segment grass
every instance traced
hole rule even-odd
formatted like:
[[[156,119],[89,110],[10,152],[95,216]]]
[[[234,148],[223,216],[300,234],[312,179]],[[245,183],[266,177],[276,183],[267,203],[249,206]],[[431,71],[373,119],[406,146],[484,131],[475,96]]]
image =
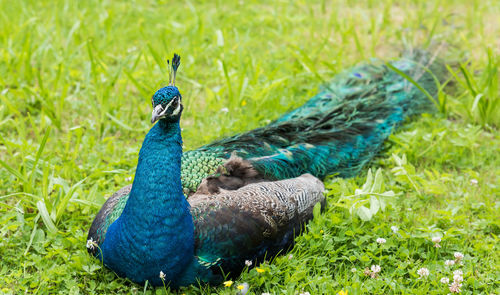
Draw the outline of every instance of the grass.
[[[438,112],[409,123],[389,139],[383,153],[372,162],[363,174],[353,179],[328,178],[328,208],[307,225],[307,232],[297,238],[291,253],[277,258],[245,273],[230,287],[191,286],[179,293],[236,294],[238,284],[249,283],[249,294],[299,294],[334,294],[342,290],[355,294],[447,294],[450,290],[438,280],[457,269],[464,270],[463,294],[498,294],[500,288],[499,213],[500,209],[499,66],[500,4],[495,0],[417,1],[296,1],[279,1],[272,5],[250,1],[231,2],[97,1],[0,1],[0,258],[0,293],[73,294],[163,294],[165,289],[144,288],[119,278],[85,253],[86,233],[100,206],[111,193],[131,182],[141,142],[149,127],[150,95],[168,80],[165,58],[176,51],[183,57],[178,80],[186,108],[182,120],[184,142],[188,150],[220,137],[264,125],[287,110],[300,105],[336,73],[368,57],[395,58],[403,47],[444,41],[451,45],[443,51],[443,56],[456,64],[450,68],[453,86],[440,92]],[[464,253],[463,266],[445,267],[444,261],[452,259],[455,251]],[[362,270],[378,264],[382,270],[376,279],[364,275]],[[426,267],[431,275],[420,280],[417,270]],[[434,248],[430,238],[440,236],[442,248]],[[388,242],[380,245],[374,241],[381,236]],[[399,226],[399,232],[393,233],[390,226]]]

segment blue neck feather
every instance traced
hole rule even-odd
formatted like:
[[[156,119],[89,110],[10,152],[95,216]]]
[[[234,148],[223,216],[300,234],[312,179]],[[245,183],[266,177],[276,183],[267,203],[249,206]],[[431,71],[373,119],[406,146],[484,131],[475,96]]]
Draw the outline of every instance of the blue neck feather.
[[[151,285],[163,285],[159,275],[161,270],[165,275],[165,281],[174,283],[180,274],[184,272],[193,259],[194,255],[194,227],[188,204],[183,194],[180,176],[182,149],[182,139],[178,120],[172,123],[162,118],[148,133],[141,148],[135,177],[129,198],[122,214],[108,229],[105,240],[102,246],[103,260],[105,264],[122,276],[126,276],[136,282],[142,283],[148,280]]]

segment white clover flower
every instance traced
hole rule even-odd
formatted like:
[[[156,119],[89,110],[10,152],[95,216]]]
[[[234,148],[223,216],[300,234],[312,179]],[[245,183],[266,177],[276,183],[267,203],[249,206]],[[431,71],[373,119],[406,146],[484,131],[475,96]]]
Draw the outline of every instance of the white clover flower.
[[[461,270],[456,270],[452,272],[454,273],[452,274],[457,275],[461,275],[462,276],[463,275],[463,271]]]
[[[439,237],[433,237],[432,240],[433,243],[440,243],[441,242],[441,238]]]
[[[448,284],[449,282],[449,278],[445,277],[444,277],[440,279],[440,282],[444,284]]]
[[[226,107],[225,107],[220,110],[220,111],[224,113],[228,113],[229,111],[230,110]]]
[[[471,185],[477,185],[478,184],[478,180],[476,179],[471,179],[470,181]]]
[[[420,277],[421,278],[429,276],[430,273],[428,269],[426,268],[420,268],[417,272],[417,273]]]
[[[376,241],[377,243],[382,244],[386,243],[386,239],[382,238],[377,238]]]
[[[381,269],[380,265],[372,265],[371,267],[371,271],[375,274],[380,272],[381,270]]]
[[[94,239],[91,237],[88,241],[87,239],[86,247],[91,250],[95,250],[93,249],[98,246],[96,242],[92,240]]]
[[[460,252],[454,252],[454,255],[455,259],[459,261],[464,258],[464,254],[463,254]]]
[[[249,267],[252,265],[252,261],[250,260],[245,260],[245,264],[248,268]]]
[[[164,271],[160,271],[159,278],[160,276],[160,279],[164,280],[166,276],[163,272]]]
[[[447,260],[443,263],[447,266],[451,266],[455,264],[455,261],[453,260]]]
[[[393,233],[397,233],[399,229],[397,226],[391,226],[391,231],[392,229]]]
[[[449,285],[449,290],[453,293],[460,293],[461,291],[462,284],[458,282],[453,282],[453,283]]]
[[[458,274],[454,275],[453,278],[454,282],[459,282],[460,284],[463,280],[463,276]]]
[[[455,270],[454,272],[453,270],[453,275],[456,276],[461,276],[462,278],[463,274],[463,271],[461,270]]]
[[[354,273],[358,272],[357,271],[357,269],[353,267],[352,269],[351,267],[351,272]]]

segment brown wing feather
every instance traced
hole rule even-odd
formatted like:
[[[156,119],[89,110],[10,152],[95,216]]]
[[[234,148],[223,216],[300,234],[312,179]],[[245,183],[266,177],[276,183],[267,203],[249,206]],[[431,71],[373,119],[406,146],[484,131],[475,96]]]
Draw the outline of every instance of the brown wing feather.
[[[195,227],[196,253],[200,262],[210,266],[220,266],[226,272],[231,271],[236,274],[243,268],[245,260],[260,260],[266,255],[273,255],[282,250],[292,243],[294,234],[299,232],[304,222],[312,218],[313,207],[316,203],[324,201],[323,191],[324,187],[321,181],[309,174],[305,174],[299,177],[280,181],[252,183],[238,189],[229,191],[221,189],[219,193],[211,195],[196,193],[189,198]]]

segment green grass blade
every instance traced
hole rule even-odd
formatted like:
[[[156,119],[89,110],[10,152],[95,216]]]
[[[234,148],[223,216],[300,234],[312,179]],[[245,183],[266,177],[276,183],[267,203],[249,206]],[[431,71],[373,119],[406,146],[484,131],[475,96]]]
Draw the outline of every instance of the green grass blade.
[[[59,221],[62,215],[66,209],[68,203],[71,198],[76,190],[88,177],[86,177],[78,182],[70,188],[68,192],[65,194],[63,198],[60,202],[56,209],[56,219],[55,217],[56,224]],[[43,219],[43,214],[42,217]]]
[[[41,155],[45,147],[46,143],[51,131],[51,127],[49,126],[46,131],[38,148],[32,170],[30,176],[30,182],[33,187],[34,185],[35,175],[35,171],[39,162]]]
[[[17,178],[24,183],[29,183],[27,179],[18,171],[8,165],[7,163],[0,159],[0,165],[2,165],[9,173],[13,175]]]
[[[470,76],[470,74],[468,70],[461,64],[459,68],[463,75],[465,79],[468,89],[471,93],[473,97],[476,97],[478,93],[476,90],[476,88],[473,84],[473,80]]]
[[[57,232],[57,228],[49,213],[45,204],[43,201],[38,201],[36,205],[39,211],[39,213],[45,225],[50,232],[53,233]]]
[[[30,239],[29,240],[26,248],[23,254],[25,257],[29,251],[30,248],[33,242],[36,232],[36,231],[38,227],[37,223],[41,215],[38,213],[34,220],[34,225],[32,231],[30,235]]]

